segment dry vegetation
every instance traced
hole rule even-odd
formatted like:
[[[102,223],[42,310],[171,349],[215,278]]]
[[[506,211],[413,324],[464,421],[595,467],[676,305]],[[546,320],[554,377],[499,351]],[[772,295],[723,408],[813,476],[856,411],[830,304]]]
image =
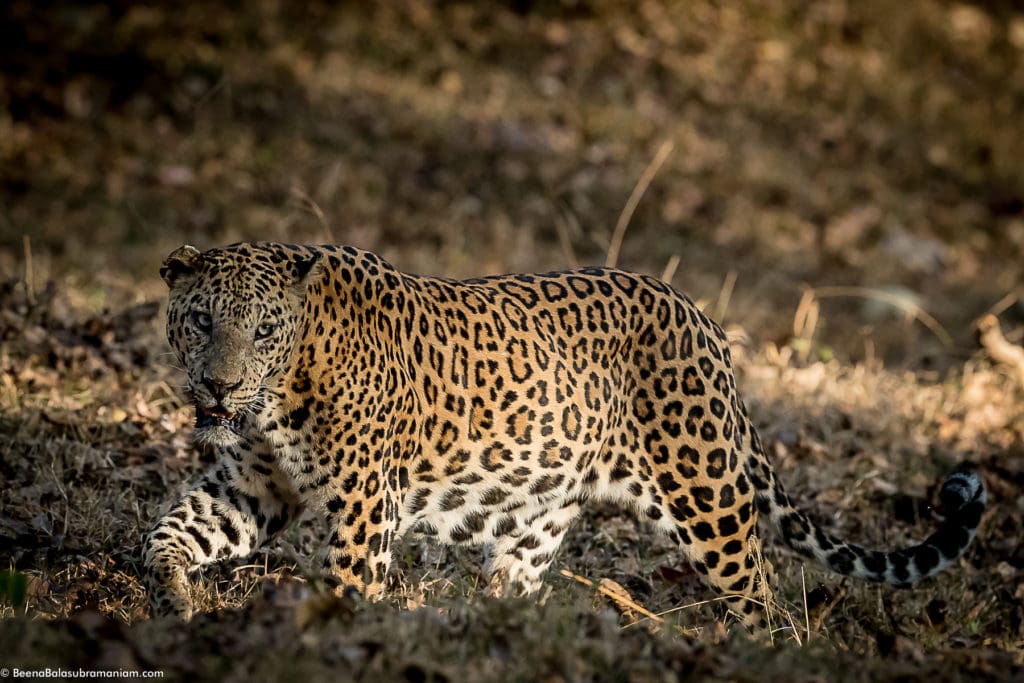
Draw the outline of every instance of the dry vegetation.
[[[1024,331],[1020,265],[1024,256],[1024,18],[1010,2],[755,1],[730,3],[523,0],[509,3],[223,3],[37,3],[14,0],[0,6],[0,320],[0,667],[162,668],[169,677],[390,680],[733,680],[1010,679],[1024,675],[1024,410],[1018,368],[994,361],[975,343],[974,321],[996,312],[1012,357]],[[616,247],[615,226],[635,204],[618,260],[625,267],[669,276],[730,327],[747,401],[788,487],[826,525],[856,540],[888,547],[922,537],[933,522],[930,493],[943,473],[965,460],[980,464],[993,500],[977,542],[954,570],[909,592],[845,581],[802,562],[768,537],[764,553],[780,581],[773,647],[717,625],[718,610],[676,549],[615,508],[590,510],[562,550],[555,570],[540,601],[490,601],[478,591],[477,555],[408,542],[399,552],[392,599],[375,606],[324,598],[304,563],[311,550],[308,522],[250,560],[204,570],[194,597],[210,611],[186,625],[149,620],[137,567],[142,532],[209,459],[189,446],[190,417],[162,335],[158,263],[184,240],[204,247],[244,239],[347,242],[376,250],[403,269],[457,276],[602,262]],[[647,167],[649,187],[629,201]]]

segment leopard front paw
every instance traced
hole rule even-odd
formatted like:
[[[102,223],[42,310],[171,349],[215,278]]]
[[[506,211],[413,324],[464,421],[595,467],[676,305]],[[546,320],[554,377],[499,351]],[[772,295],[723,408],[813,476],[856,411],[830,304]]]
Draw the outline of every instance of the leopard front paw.
[[[156,617],[169,616],[175,617],[183,621],[189,621],[193,614],[193,603],[189,592],[184,570],[177,569],[170,572],[170,576],[159,576],[160,572],[152,572],[147,575],[147,587],[152,616]]]

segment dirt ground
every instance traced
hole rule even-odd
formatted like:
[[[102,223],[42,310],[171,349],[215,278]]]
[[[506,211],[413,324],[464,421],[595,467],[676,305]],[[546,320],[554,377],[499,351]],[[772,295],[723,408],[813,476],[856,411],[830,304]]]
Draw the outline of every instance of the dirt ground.
[[[993,312],[1011,345],[1024,339],[1024,15],[1013,2],[740,1],[301,2],[154,3],[9,1],[0,10],[0,668],[158,669],[167,678],[458,681],[1011,680],[1024,677],[1024,413],[1021,376],[978,347],[975,322]],[[980,465],[992,499],[977,541],[952,570],[909,591],[859,584],[804,564],[767,532],[764,552],[779,580],[773,643],[755,642],[724,616],[676,548],[626,513],[603,506],[591,509],[567,540],[538,600],[490,601],[480,591],[479,554],[408,541],[399,551],[391,598],[379,604],[326,598],[309,566],[316,523],[306,521],[248,561],[208,568],[193,586],[202,613],[188,625],[150,619],[138,573],[142,534],[211,458],[190,445],[191,417],[163,332],[160,261],[184,241],[204,248],[246,239],[348,243],[374,250],[403,270],[456,277],[607,262],[666,277],[729,329],[747,403],[788,489],[818,521],[852,540],[888,548],[923,538],[934,523],[933,494],[944,473],[966,461]]]

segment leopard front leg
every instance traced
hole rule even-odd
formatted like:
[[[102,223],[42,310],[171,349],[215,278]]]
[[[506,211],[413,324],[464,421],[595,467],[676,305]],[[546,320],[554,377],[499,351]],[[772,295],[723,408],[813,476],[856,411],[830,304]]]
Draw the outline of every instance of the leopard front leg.
[[[281,530],[300,511],[297,501],[265,462],[247,466],[245,462],[228,461],[209,471],[156,525],[145,540],[143,555],[144,573],[153,615],[174,615],[184,620],[192,618],[193,606],[188,590],[187,573],[199,567],[223,559],[247,556]]]
[[[398,525],[398,506],[393,492],[380,490],[379,474],[371,474],[362,485],[351,493],[335,495],[326,502],[329,535],[324,550],[323,568],[326,583],[339,594],[347,588],[354,588],[372,601],[382,597],[384,582],[391,563],[391,548]]]

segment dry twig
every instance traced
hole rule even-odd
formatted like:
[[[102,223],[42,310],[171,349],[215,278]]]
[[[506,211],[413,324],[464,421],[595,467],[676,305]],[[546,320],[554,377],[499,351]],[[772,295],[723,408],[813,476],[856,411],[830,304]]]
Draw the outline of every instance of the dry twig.
[[[665,282],[671,284],[671,281],[677,270],[681,260],[679,254],[673,254],[668,261],[663,271],[660,279]]]
[[[853,286],[828,286],[808,289],[818,299],[838,297],[854,297],[877,300],[892,306],[918,321],[932,332],[935,336],[946,348],[953,345],[952,337],[948,333],[936,319],[915,303],[887,291],[873,288]]]
[[[1024,348],[1007,341],[1001,331],[998,319],[995,315],[987,314],[976,323],[979,341],[993,360],[1008,366],[1014,371],[1020,383],[1024,387]]]
[[[674,148],[674,141],[666,140],[659,148],[655,156],[643,172],[621,212],[608,247],[605,266],[613,267],[617,265],[618,258],[626,230],[633,214],[645,192],[659,170]]]
[[[615,590],[603,584],[598,584],[587,578],[571,572],[567,570],[563,569],[559,572],[567,578],[572,579],[582,584],[596,589],[602,594],[611,599],[626,609],[635,611],[652,620],[658,623],[664,622],[663,618],[645,608],[634,601],[626,595],[624,590]]]

